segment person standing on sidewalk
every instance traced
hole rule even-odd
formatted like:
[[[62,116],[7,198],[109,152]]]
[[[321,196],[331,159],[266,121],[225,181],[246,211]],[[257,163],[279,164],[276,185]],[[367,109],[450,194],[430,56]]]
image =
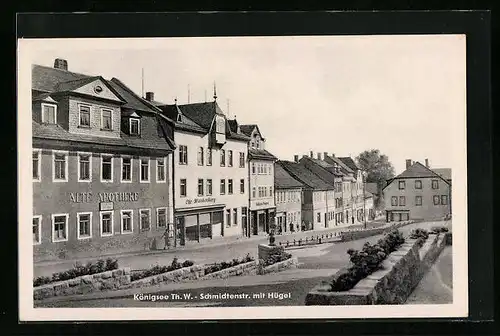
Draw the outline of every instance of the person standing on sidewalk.
[[[164,250],[168,248],[169,250],[170,246],[170,242],[169,235],[168,227],[163,234],[162,237],[162,239],[163,237],[165,242],[164,249]]]

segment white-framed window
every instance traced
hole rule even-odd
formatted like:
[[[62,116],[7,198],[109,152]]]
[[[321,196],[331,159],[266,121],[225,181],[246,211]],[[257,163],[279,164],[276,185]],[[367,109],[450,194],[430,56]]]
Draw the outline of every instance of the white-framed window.
[[[232,179],[228,179],[228,193],[229,195],[233,194],[233,181]]]
[[[143,231],[149,231],[151,227],[151,210],[149,209],[141,209],[139,210],[140,230]]]
[[[255,163],[252,163],[251,166],[253,176],[254,174],[255,176],[256,170]]]
[[[79,126],[82,127],[90,128],[91,112],[91,107],[88,105],[79,104]]]
[[[91,153],[85,153],[81,152],[79,153],[78,154],[78,181],[81,182],[91,182],[92,176],[92,157]]]
[[[101,129],[104,130],[112,130],[112,110],[108,109],[101,109]]]
[[[157,182],[163,183],[166,182],[166,158],[164,157],[160,158],[158,158],[157,157],[156,162]]]
[[[422,206],[422,196],[415,196],[415,205],[418,206]]]
[[[148,158],[140,158],[140,182],[145,183],[149,182],[150,180],[149,175],[150,177],[150,159]]]
[[[204,180],[202,179],[198,179],[198,190],[197,195],[199,196],[203,196],[204,192]]]
[[[42,216],[40,215],[36,216],[33,216],[32,222],[33,238],[33,244],[36,245],[41,244],[41,230]]]
[[[206,164],[207,166],[211,166],[212,164],[212,150],[211,148],[207,148],[206,152],[207,156]]]
[[[113,211],[101,211],[100,214],[100,230],[101,236],[112,236],[114,232],[113,217],[114,214]]]
[[[439,189],[439,180],[432,180],[432,189]]]
[[[256,198],[256,187],[252,187],[252,197],[255,198]]]
[[[199,147],[198,149],[198,153],[197,160],[198,166],[203,166],[204,164],[204,149],[203,147]]]
[[[156,224],[158,228],[166,228],[167,224],[166,215],[166,208],[164,207],[160,208],[157,208],[156,211]]]
[[[105,182],[110,183],[108,182],[113,182],[113,159],[112,155],[105,154],[101,154],[101,182]]]
[[[140,120],[136,118],[130,118],[129,123],[129,131],[130,135],[140,135]]]
[[[187,165],[188,163],[188,150],[187,146],[183,145],[179,145],[179,164],[182,165]]]
[[[222,149],[220,151],[220,165],[221,167],[225,166],[225,151],[226,150]]]
[[[399,206],[406,206],[406,197],[404,196],[399,196]]]
[[[133,170],[132,157],[128,156],[122,156],[121,159],[121,182],[124,183],[131,183],[132,181],[132,172]]]
[[[235,208],[233,210],[233,220],[232,225],[235,226],[238,224],[238,210],[239,209]]]
[[[225,194],[225,179],[221,179],[220,182],[220,194],[223,195]]]
[[[245,192],[245,181],[244,179],[240,179],[240,193],[244,194],[243,193]]]
[[[207,179],[206,189],[207,187],[206,194],[207,196],[211,196],[212,194],[212,187],[213,189],[212,183],[212,179]]]
[[[32,154],[32,178],[34,182],[40,182],[41,180],[41,164],[42,154],[40,149],[33,149]]]
[[[92,213],[90,212],[80,212],[82,213],[77,213],[77,238],[80,239],[87,239],[92,237]]]
[[[52,124],[56,124],[57,122],[57,105],[53,104],[42,103],[41,105],[42,113],[42,123]]]
[[[447,205],[448,203],[448,196],[446,195],[441,195],[441,204],[443,205]]]
[[[433,204],[435,205],[439,205],[440,203],[440,196],[438,195],[434,195],[433,198]]]
[[[186,197],[187,195],[187,180],[185,179],[180,179],[180,197]]]
[[[245,153],[243,152],[239,152],[239,166],[240,168],[244,168],[245,166]]]
[[[58,242],[67,241],[68,239],[68,220],[69,214],[53,214],[52,217],[52,241],[54,242]]]
[[[405,189],[405,181],[399,181],[398,184],[398,188],[401,190]]]
[[[273,188],[271,185],[269,188],[269,196],[273,196]]]
[[[68,180],[68,159],[69,153],[66,151],[53,151],[53,182],[67,182]]]
[[[128,234],[133,232],[133,210],[122,210],[120,211],[121,223],[121,234]]]
[[[233,152],[232,150],[228,150],[228,167],[232,167],[233,165]]]

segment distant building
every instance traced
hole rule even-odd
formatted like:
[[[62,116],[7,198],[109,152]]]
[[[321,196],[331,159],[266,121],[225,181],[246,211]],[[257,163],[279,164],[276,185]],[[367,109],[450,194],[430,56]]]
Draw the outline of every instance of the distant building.
[[[411,219],[415,219],[436,220],[451,215],[451,169],[444,169],[438,170],[440,173],[428,166],[428,161],[426,158],[426,165],[408,159],[406,162],[406,167],[405,171],[393,178],[387,181],[387,185],[383,188],[386,216],[386,221],[399,221]]]
[[[355,179],[351,184],[351,192],[353,203],[353,210],[355,219],[358,223],[364,221],[364,213],[366,209],[366,204],[364,198],[367,195],[364,195],[363,182],[364,184],[363,176],[363,172],[361,169],[351,157],[338,157],[346,165],[353,170],[353,175]],[[373,209],[373,206],[370,208]]]
[[[281,165],[279,161],[275,165],[274,176],[275,174],[275,192],[276,214],[276,221],[278,232],[287,233],[298,231],[302,220],[302,194],[303,184],[292,177]]]
[[[175,104],[167,105],[154,101],[152,92],[147,97],[159,107],[170,121],[164,121],[178,147],[174,155],[174,185],[176,244],[183,245],[199,242],[221,236],[243,236],[244,230],[247,226],[249,190],[248,186],[247,145],[249,138],[237,130],[232,130],[228,121],[216,101],[216,95],[214,91],[214,101],[210,102],[179,105]]]
[[[250,198],[249,199],[249,210],[250,216],[249,227],[246,231],[247,236],[269,233],[271,226],[275,224],[276,208],[274,190],[274,164],[277,159],[274,155],[267,151],[265,139],[260,131],[258,125],[251,124],[249,125],[239,125],[241,132],[250,139],[248,143],[249,185]]]
[[[302,195],[302,221],[300,230],[323,230],[328,228],[334,215],[333,211],[334,205],[329,203],[333,203],[334,187],[333,181],[330,183],[326,182],[308,169],[302,163],[286,161],[277,161],[281,166],[285,170],[295,179],[303,184]],[[330,195],[331,199],[326,195]]]

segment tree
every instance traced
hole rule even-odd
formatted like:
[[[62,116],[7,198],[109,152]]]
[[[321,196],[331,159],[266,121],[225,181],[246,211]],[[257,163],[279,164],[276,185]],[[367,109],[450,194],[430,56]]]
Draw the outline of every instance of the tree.
[[[386,185],[386,181],[394,177],[395,173],[394,168],[392,164],[389,160],[388,156],[381,154],[378,149],[370,149],[372,150],[367,150],[361,153],[356,157],[356,161],[360,168],[367,173],[365,182],[370,183],[377,183],[378,188],[379,198],[376,200],[377,206],[380,206],[382,201],[382,188]]]

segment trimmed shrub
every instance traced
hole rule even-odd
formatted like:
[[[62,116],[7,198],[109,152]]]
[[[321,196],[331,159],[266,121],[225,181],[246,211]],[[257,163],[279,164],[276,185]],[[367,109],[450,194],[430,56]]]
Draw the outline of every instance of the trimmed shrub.
[[[254,261],[254,258],[248,254],[240,260],[240,259],[235,258],[231,261],[229,262],[223,261],[219,263],[216,263],[209,265],[205,268],[204,273],[205,275],[223,270],[229,268],[242,264]]]
[[[135,281],[141,279],[156,275],[169,272],[194,265],[194,262],[190,260],[186,260],[182,263],[179,263],[178,258],[175,257],[172,261],[171,265],[165,266],[156,265],[146,270],[133,272],[131,275],[131,281]]]
[[[85,266],[78,262],[70,269],[66,271],[59,272],[53,273],[51,277],[44,276],[35,278],[33,282],[33,286],[35,287],[55,282],[63,281],[73,279],[82,276],[95,274],[113,270],[118,269],[118,260],[109,258],[105,260],[100,259],[96,262],[88,262]]]
[[[276,263],[290,259],[292,256],[291,254],[284,251],[280,249],[281,250],[276,250],[274,251],[270,254],[268,256],[263,262],[262,266],[265,267],[272,265]]]
[[[352,289],[358,282],[372,273],[379,269],[382,262],[387,256],[405,242],[403,235],[397,230],[393,230],[380,239],[376,244],[372,245],[368,242],[365,243],[361,251],[350,249],[347,252],[350,257],[351,266],[330,283],[331,291],[346,291]]]
[[[412,239],[417,239],[419,246],[421,247],[428,238],[429,234],[427,230],[419,228],[415,228],[417,229],[412,230],[409,237]]]
[[[436,226],[431,228],[431,232],[435,234],[444,233],[449,232],[449,229],[447,227],[443,226]]]

